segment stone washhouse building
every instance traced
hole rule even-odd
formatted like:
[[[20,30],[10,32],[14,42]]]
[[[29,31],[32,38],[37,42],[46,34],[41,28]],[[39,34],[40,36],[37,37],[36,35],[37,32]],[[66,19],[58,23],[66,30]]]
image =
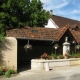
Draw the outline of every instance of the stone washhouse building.
[[[6,58],[4,54],[4,61],[8,64],[6,65],[15,67],[16,71],[21,65],[23,66],[24,64],[28,64],[28,62],[30,66],[30,63],[31,59],[35,59],[40,58],[40,57],[45,51],[48,54],[55,53],[55,49],[54,46],[55,44],[59,44],[59,46],[56,51],[56,54],[61,54],[63,53],[62,49],[63,47],[62,43],[63,44],[65,40],[65,37],[68,37],[68,41],[71,45],[70,46],[70,53],[75,52],[75,45],[79,44],[80,42],[80,21],[70,19],[54,15],[52,15],[52,16],[49,20],[47,25],[43,28],[39,27],[34,27],[32,28],[27,26],[23,28],[9,29],[6,30],[6,35],[10,42],[7,42],[7,45],[12,49],[10,49],[6,47],[7,49],[6,48],[5,52],[3,48],[3,53],[5,53],[7,57]],[[32,45],[32,49],[26,52],[24,48],[24,47],[28,42],[29,40],[29,44]],[[76,49],[76,52],[80,51],[80,49]],[[9,43],[12,41],[13,41],[13,43]],[[9,51],[11,52],[8,52]]]

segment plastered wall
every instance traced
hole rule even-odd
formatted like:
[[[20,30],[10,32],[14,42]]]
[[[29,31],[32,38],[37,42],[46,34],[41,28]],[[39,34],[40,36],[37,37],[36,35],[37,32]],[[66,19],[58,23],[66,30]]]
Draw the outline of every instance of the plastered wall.
[[[3,61],[2,65],[3,65],[10,68],[15,68],[13,69],[17,70],[17,40],[13,37],[6,37],[5,41],[1,43],[1,47],[2,61]]]

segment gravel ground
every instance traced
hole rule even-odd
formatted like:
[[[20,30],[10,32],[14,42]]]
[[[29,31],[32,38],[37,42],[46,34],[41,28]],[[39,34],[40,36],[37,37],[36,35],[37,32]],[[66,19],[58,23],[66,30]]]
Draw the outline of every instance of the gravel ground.
[[[74,79],[80,75],[80,66],[70,66],[70,67],[69,66],[66,66],[66,67],[55,67],[55,68],[52,68],[52,70],[48,71],[43,70],[43,71],[26,70],[26,71],[21,72],[19,74],[17,74],[17,76],[14,77],[11,77],[11,78],[0,78],[0,80],[78,80],[78,79]],[[80,80],[80,79],[79,80]]]

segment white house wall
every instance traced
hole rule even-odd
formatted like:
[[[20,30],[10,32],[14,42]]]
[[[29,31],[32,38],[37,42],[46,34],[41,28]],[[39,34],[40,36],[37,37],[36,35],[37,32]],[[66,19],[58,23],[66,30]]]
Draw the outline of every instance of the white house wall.
[[[44,26],[46,27],[44,28],[58,28],[58,27],[52,19],[51,18],[48,20],[48,24]]]

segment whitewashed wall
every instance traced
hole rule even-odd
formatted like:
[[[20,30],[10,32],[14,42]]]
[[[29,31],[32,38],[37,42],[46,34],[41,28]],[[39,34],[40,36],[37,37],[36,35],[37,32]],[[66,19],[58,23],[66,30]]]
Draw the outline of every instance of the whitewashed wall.
[[[48,20],[48,24],[44,26],[46,27],[44,28],[58,28],[58,27],[52,19],[51,18]]]

